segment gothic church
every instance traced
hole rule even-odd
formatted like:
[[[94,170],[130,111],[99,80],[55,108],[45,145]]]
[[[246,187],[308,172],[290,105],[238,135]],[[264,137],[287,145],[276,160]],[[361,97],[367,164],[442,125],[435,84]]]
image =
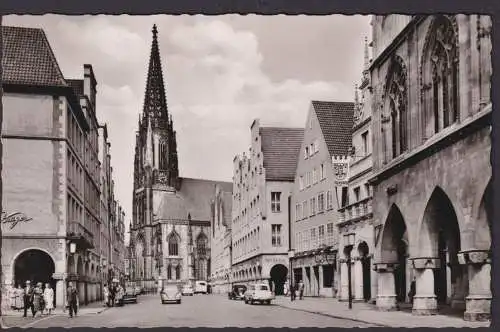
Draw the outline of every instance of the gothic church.
[[[133,218],[130,230],[130,279],[135,281],[143,288],[150,291],[160,288],[166,283],[193,284],[195,280],[208,280],[210,273],[210,219],[211,213],[210,202],[217,184],[227,191],[232,192],[232,183],[179,177],[176,137],[172,117],[168,112],[158,44],[158,32],[155,24],[152,31],[153,37],[146,87],[143,111],[140,116],[136,138],[134,169]]]

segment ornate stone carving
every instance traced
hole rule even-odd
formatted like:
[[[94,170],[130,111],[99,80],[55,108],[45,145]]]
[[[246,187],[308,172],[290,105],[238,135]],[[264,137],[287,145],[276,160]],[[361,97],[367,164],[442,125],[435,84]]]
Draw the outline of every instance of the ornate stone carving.
[[[470,250],[472,251],[467,251],[461,252],[456,256],[458,256],[458,260],[461,265],[474,264],[487,264],[491,263],[491,254],[489,251],[483,250]]]
[[[420,258],[409,258],[411,259],[413,268],[418,269],[437,269],[439,268],[441,263],[439,259],[438,258],[426,257],[422,257]]]

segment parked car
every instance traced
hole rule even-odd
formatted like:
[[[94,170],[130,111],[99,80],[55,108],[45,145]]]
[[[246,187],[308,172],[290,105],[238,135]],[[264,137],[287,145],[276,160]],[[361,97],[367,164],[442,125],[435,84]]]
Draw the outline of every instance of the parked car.
[[[136,291],[136,287],[135,283],[131,282],[127,282],[125,285],[123,297],[122,302],[125,303],[137,303],[137,297],[138,293]]]
[[[194,294],[194,290],[192,286],[188,284],[187,284],[183,286],[181,293],[184,296],[193,296]]]
[[[257,283],[259,284],[250,285],[244,295],[244,299],[245,303],[253,304],[255,302],[270,304],[273,299],[275,298],[273,293],[270,290],[269,285],[262,283]]]
[[[174,303],[181,304],[181,292],[179,289],[178,285],[173,284],[171,285],[167,285],[163,287],[160,293],[161,299],[162,304],[169,303]]]
[[[138,295],[142,294],[142,290],[141,287],[137,286],[136,285],[135,290],[137,295]]]
[[[228,298],[231,300],[244,300],[244,295],[247,290],[247,286],[243,284],[236,284],[232,286],[232,290],[228,293]]]
[[[195,288],[194,293],[197,294],[201,293],[202,294],[207,294],[208,290],[208,285],[206,281],[196,281],[195,284]]]

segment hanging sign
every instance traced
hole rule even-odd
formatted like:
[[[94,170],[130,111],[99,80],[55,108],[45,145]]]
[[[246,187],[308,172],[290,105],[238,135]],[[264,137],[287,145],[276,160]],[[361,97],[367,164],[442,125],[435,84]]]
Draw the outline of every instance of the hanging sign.
[[[350,158],[346,156],[332,156],[332,164],[334,176],[334,185],[337,187],[344,187],[348,186],[349,174],[350,171],[349,166]]]

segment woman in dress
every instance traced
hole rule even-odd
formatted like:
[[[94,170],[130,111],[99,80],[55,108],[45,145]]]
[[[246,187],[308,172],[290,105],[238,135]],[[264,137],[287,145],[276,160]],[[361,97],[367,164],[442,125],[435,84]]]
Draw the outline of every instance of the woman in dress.
[[[45,305],[45,309],[49,310],[48,311],[49,316],[54,308],[54,291],[49,283],[46,283],[46,286],[43,295],[43,297]]]
[[[33,291],[33,317],[35,317],[37,312],[43,310],[42,308],[43,294],[42,287],[42,283],[40,282],[39,281]]]

